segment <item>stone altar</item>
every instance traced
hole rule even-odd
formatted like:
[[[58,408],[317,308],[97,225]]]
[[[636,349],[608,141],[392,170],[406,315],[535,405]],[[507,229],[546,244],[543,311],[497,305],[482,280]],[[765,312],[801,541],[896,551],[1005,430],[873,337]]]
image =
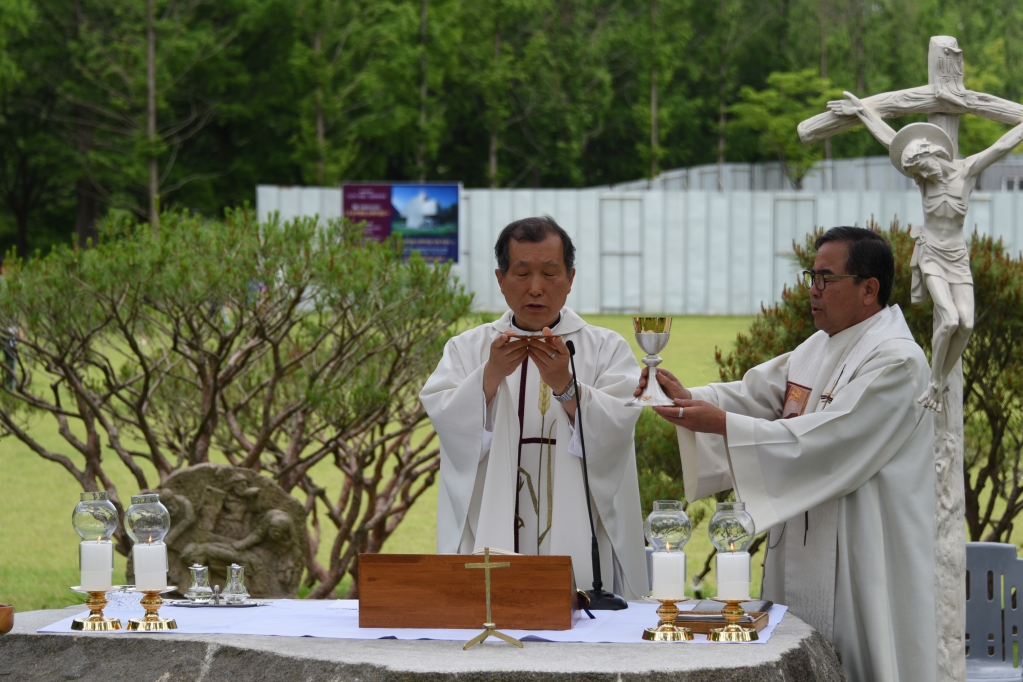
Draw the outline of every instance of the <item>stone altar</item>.
[[[190,583],[189,565],[196,563],[209,566],[211,584],[227,585],[227,567],[234,562],[244,566],[246,587],[253,598],[296,597],[305,562],[308,541],[304,526],[304,509],[300,503],[286,493],[270,479],[250,470],[212,464],[202,464],[177,471],[156,491],[171,515],[171,529],[165,539],[168,548],[169,580],[184,592]]]
[[[834,650],[819,633],[793,615],[786,613],[766,645],[619,644],[570,644],[526,642],[524,649],[488,642],[464,652],[459,641],[344,640],[320,638],[220,635],[133,634],[125,633],[79,635],[36,634],[37,629],[82,611],[81,605],[64,609],[17,613],[14,631],[0,638],[0,680],[23,682],[70,680],[105,682],[120,678],[147,682],[233,682],[240,679],[270,682],[301,680],[373,680],[377,682],[435,681],[566,682],[609,682],[650,679],[692,682],[843,682],[845,678]]]

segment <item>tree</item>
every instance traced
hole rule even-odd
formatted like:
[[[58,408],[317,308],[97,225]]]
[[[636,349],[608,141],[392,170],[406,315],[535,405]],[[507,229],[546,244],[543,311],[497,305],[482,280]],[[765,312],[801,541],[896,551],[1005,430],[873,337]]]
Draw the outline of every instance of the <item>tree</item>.
[[[495,188],[502,185],[502,175],[499,162],[503,136],[510,123],[514,122],[511,104],[511,91],[515,84],[523,79],[516,50],[522,40],[528,37],[531,25],[524,10],[531,9],[536,0],[495,0],[494,2],[481,4],[465,29],[463,48],[463,62],[467,70],[466,76],[474,91],[478,112],[486,131],[487,140],[486,159],[486,175],[489,186]]]
[[[1023,259],[1010,257],[1001,242],[975,234],[971,246],[971,269],[973,273],[976,307],[976,326],[963,359],[966,433],[964,459],[967,528],[973,541],[1009,542],[1016,518],[1023,509],[1023,401],[1020,390],[1023,385]]]
[[[23,77],[23,71],[18,59],[9,51],[9,45],[12,37],[28,34],[29,26],[35,17],[35,11],[29,0],[0,0],[0,95],[7,91]]]
[[[734,80],[742,48],[754,38],[775,15],[776,9],[773,4],[759,3],[754,6],[744,0],[720,0],[714,4],[710,20],[696,30],[706,29],[709,44],[704,45],[716,74],[715,82],[716,94],[717,162],[720,168],[726,161],[727,116],[735,84]],[[719,181],[723,175],[719,170]]]
[[[57,134],[59,127],[54,120],[62,105],[50,84],[42,77],[52,59],[62,51],[59,46],[39,42],[33,33],[43,21],[35,7],[25,4],[20,9],[30,9],[20,30],[12,32],[5,44],[8,54],[8,65],[17,71],[17,82],[7,79],[7,88],[0,84],[0,204],[13,219],[13,245],[18,255],[23,256],[38,248],[47,248],[52,241],[64,241],[67,227],[56,229],[54,223],[67,217],[67,202],[76,178],[74,158]],[[9,24],[19,16],[18,2],[0,10],[0,24]],[[2,244],[0,250],[7,251],[8,245]]]
[[[796,132],[797,125],[826,107],[829,100],[841,97],[841,91],[831,87],[828,79],[823,79],[811,68],[799,72],[773,73],[768,77],[766,89],[758,91],[744,85],[739,92],[740,102],[730,108],[736,117],[735,124],[758,132],[762,146],[766,152],[775,154],[782,167],[784,173],[795,189],[802,190],[802,180],[816,162],[823,158],[823,145],[803,146]]]
[[[1023,64],[1023,8],[1006,0],[979,0],[968,6],[931,0],[870,3],[859,0],[716,0],[707,4],[686,0],[506,0],[488,3],[444,0],[153,0],[153,21],[148,21],[149,0],[0,0],[0,91],[7,169],[8,202],[0,202],[0,241],[22,243],[28,253],[75,232],[80,247],[96,240],[97,219],[124,210],[155,223],[155,211],[177,207],[210,216],[254,198],[256,184],[331,184],[351,180],[446,180],[472,187],[577,187],[616,183],[696,164],[774,160],[779,152],[758,130],[734,123],[741,85],[764,92],[771,73],[797,74],[810,68],[837,87],[860,95],[917,86],[926,80],[926,49],[930,35],[955,34],[967,51],[967,86],[1018,102],[1021,87],[1013,76]],[[832,158],[877,154],[876,141],[862,128],[830,141]],[[962,153],[987,146],[1001,125],[967,116],[960,126]],[[50,195],[22,191],[38,184],[33,178],[52,179]]]
[[[367,154],[365,140],[380,137],[384,131],[395,128],[392,90],[400,85],[384,75],[385,61],[410,62],[412,47],[402,40],[410,31],[409,13],[388,2],[360,0],[301,0],[296,7],[296,39],[290,60],[296,77],[306,91],[300,105],[300,128],[294,139],[296,160],[301,164],[306,182],[319,185],[334,184],[358,172],[365,163]]]
[[[589,144],[604,128],[604,114],[613,95],[605,56],[613,13],[596,2],[573,2],[559,0],[543,4],[535,10],[537,23],[522,48],[520,79],[511,92],[513,117],[504,144],[518,173],[507,186],[515,186],[528,179],[533,187],[556,183],[564,186],[584,185],[585,170],[581,162]]]
[[[642,89],[649,96],[638,100],[634,108],[638,126],[647,133],[648,142],[637,144],[638,152],[649,162],[649,178],[659,174],[662,160],[666,154],[664,144],[668,131],[684,121],[685,107],[682,97],[683,87],[677,77],[690,76],[691,60],[687,59],[687,46],[694,33],[686,12],[686,3],[675,0],[647,0],[642,8],[646,16],[635,22],[635,53],[637,57],[637,78]]]
[[[336,221],[319,229],[313,220],[257,225],[248,211],[238,210],[221,222],[164,214],[166,229],[107,233],[94,250],[55,249],[51,254],[11,266],[0,294],[0,323],[22,329],[14,381],[0,388],[0,437],[16,437],[37,454],[64,467],[85,490],[106,489],[120,513],[123,499],[107,472],[111,466],[126,466],[140,491],[158,487],[174,470],[207,462],[218,452],[233,465],[264,473],[305,504],[311,549],[306,580],[314,597],[330,596],[346,574],[356,575],[358,553],[378,551],[414,503],[433,482],[439,466],[439,453],[417,391],[435,366],[452,327],[468,312],[469,299],[450,281],[449,268],[429,266],[417,257],[403,264],[400,243],[363,241],[361,226]],[[37,440],[29,424],[44,418],[54,419],[67,446],[84,458],[84,465]],[[335,533],[326,565],[315,559],[328,527]],[[330,468],[341,474],[340,490],[330,490]],[[127,555],[130,543],[119,528],[118,550]]]
[[[183,144],[208,125],[215,115],[215,93],[199,91],[191,77],[198,66],[217,57],[238,33],[238,16],[218,13],[219,8],[204,0],[148,0],[144,5],[126,0],[108,0],[86,6],[64,0],[54,0],[48,13],[51,28],[70,45],[72,74],[53,75],[59,95],[72,107],[64,119],[93,189],[109,203],[131,211],[158,229],[160,198],[203,176],[194,174],[174,175],[175,164]]]
[[[34,217],[44,212],[48,206],[60,203],[67,193],[65,187],[74,183],[74,175],[67,170],[74,162],[66,147],[53,134],[53,97],[47,102],[41,98],[36,100],[34,105],[27,105],[25,99],[38,97],[40,93],[25,92],[21,85],[0,99],[0,199],[14,217],[15,227],[14,250],[20,257],[29,254],[29,230]],[[41,247],[43,239],[36,239],[36,248]]]
[[[447,131],[445,89],[457,45],[461,42],[462,4],[456,0],[420,0],[407,0],[419,5],[418,82],[418,116],[413,128],[415,153],[412,167],[413,177],[420,182],[426,182],[427,176],[437,174],[436,161],[442,137]]]

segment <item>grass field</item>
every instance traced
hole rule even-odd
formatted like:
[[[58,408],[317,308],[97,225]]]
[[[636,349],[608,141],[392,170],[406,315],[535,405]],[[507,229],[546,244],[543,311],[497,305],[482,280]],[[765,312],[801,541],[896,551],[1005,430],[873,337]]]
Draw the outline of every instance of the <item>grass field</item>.
[[[13,438],[0,440],[0,602],[13,603],[18,611],[58,607],[82,601],[67,588],[78,583],[77,544],[79,539],[71,526],[70,517],[80,491],[74,479],[58,465],[44,460]],[[751,318],[731,317],[679,317],[674,320],[671,341],[662,354],[665,368],[673,370],[686,385],[699,385],[718,379],[714,359],[714,347],[730,348],[736,334],[748,327]],[[436,488],[427,492],[385,546],[385,552],[426,553],[435,551]],[[45,445],[56,451],[74,457],[52,422],[40,421],[32,431]],[[631,327],[631,318],[626,316],[587,316],[589,322],[616,330],[632,343],[638,358],[643,355],[635,345]],[[695,533],[688,548],[690,573],[698,569],[710,547],[704,523]],[[138,490],[123,467],[112,464],[109,471],[124,500]],[[116,557],[115,583],[124,580],[125,559]],[[333,471],[324,473],[328,488],[340,485],[340,476]],[[758,580],[759,567],[755,561],[754,581]]]

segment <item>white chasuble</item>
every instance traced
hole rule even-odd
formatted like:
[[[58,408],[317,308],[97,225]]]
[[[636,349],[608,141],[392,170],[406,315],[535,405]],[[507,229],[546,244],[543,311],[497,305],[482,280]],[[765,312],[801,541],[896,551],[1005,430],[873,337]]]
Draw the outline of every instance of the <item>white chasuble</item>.
[[[678,429],[687,499],[693,500],[733,487],[761,532],[770,529],[761,596],[789,606],[792,613],[811,624],[837,647],[850,682],[933,682],[937,675],[934,589],[934,471],[932,414],[915,401],[930,380],[927,359],[915,342],[897,305],[831,337],[820,331],[793,351],[753,368],[739,381],[693,389],[693,398],[714,403],[727,412],[726,437]]]
[[[529,359],[502,382],[488,409],[483,394],[483,373],[493,341],[504,331],[513,330],[511,311],[496,321],[465,332],[447,342],[441,362],[419,395],[440,440],[441,460],[438,493],[437,541],[439,553],[469,553],[486,546],[528,554],[571,555],[577,587],[588,590],[592,582],[591,545],[581,458],[572,439],[577,429]],[[553,331],[575,344],[583,429],[589,472],[592,510],[598,538],[603,586],[631,600],[649,594],[634,446],[634,427],[641,411],[624,405],[638,385],[639,366],[627,342],[615,332],[590,325],[566,307]]]

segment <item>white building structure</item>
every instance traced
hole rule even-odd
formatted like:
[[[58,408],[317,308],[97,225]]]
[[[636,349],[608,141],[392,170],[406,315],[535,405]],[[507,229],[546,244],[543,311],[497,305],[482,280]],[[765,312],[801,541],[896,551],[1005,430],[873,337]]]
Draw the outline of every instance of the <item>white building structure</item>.
[[[502,228],[515,219],[549,213],[569,232],[577,248],[577,276],[567,305],[581,313],[641,313],[653,314],[752,315],[780,300],[783,285],[796,286],[797,267],[791,255],[793,241],[802,242],[815,226],[864,225],[873,218],[886,227],[896,217],[903,225],[923,222],[918,190],[818,192],[810,191],[720,191],[664,189],[462,189],[459,213],[459,260],[452,271],[474,296],[477,311],[503,312],[506,307],[495,278],[494,242]],[[1018,255],[1023,245],[1023,191],[974,192],[966,220],[967,230],[1002,238],[1012,254]],[[283,220],[316,215],[327,220],[341,216],[341,192],[339,188],[258,186],[257,211],[262,220],[276,211]]]
[[[752,191],[790,191],[795,189],[785,176],[779,162],[710,164],[664,171],[655,178],[638,180],[610,185],[607,189],[628,190],[662,189],[667,190]],[[887,156],[819,161],[803,180],[802,192],[855,191],[907,191],[916,189],[913,181],[896,170]],[[981,174],[976,189],[983,191],[1023,191],[1023,154],[1012,154],[994,164]]]

